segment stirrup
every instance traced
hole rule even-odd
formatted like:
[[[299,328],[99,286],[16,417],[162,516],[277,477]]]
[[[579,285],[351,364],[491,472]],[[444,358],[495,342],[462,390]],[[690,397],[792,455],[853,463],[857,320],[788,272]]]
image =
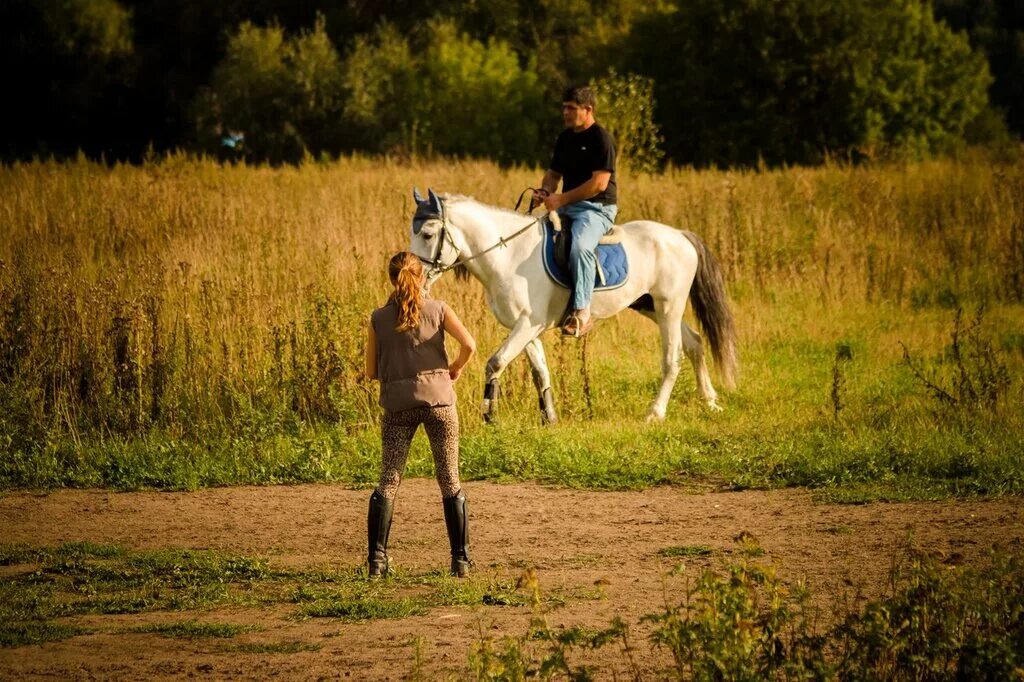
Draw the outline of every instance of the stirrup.
[[[562,332],[563,336],[567,336],[575,338],[580,338],[587,334],[593,327],[594,321],[593,316],[585,323],[581,323],[578,315],[575,313],[571,313],[562,327]]]

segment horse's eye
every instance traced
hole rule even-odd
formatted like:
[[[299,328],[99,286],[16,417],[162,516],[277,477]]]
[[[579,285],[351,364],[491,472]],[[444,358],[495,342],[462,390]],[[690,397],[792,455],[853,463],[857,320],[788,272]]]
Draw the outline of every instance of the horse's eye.
[[[430,241],[433,237],[435,235],[427,233],[423,233],[423,239],[426,241]]]

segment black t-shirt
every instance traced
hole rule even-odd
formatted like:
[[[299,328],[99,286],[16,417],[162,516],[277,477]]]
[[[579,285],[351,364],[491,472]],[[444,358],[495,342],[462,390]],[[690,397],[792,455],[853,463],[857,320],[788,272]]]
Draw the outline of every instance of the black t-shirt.
[[[615,204],[617,199],[614,143],[609,133],[598,124],[594,123],[584,131],[576,133],[572,128],[565,129],[557,138],[550,169],[560,174],[563,179],[563,192],[574,189],[590,179],[595,171],[610,171],[611,175],[607,188],[588,200],[605,204]]]

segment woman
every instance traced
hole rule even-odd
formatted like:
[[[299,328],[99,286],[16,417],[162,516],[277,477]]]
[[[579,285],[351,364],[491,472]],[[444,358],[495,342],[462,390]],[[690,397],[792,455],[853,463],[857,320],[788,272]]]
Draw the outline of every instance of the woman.
[[[469,568],[466,497],[460,486],[458,470],[459,425],[453,384],[475,351],[475,341],[448,305],[425,297],[423,291],[425,277],[420,260],[412,253],[400,252],[390,259],[388,271],[394,290],[386,304],[371,314],[365,357],[365,373],[368,379],[380,379],[380,405],[385,409],[382,418],[382,466],[380,482],[370,498],[368,519],[369,575],[375,577],[388,574],[389,566],[386,552],[395,498],[405,466],[411,441],[419,425],[423,424],[431,445],[451,549],[451,574],[460,577],[467,575]],[[460,344],[459,357],[450,364],[445,350],[445,333],[452,335]]]

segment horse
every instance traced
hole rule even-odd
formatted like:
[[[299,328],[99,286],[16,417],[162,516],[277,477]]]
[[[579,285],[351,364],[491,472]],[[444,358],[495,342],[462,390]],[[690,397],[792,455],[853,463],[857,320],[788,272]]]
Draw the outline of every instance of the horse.
[[[565,313],[571,292],[550,280],[542,261],[544,230],[540,219],[488,205],[462,195],[438,195],[430,188],[425,200],[414,187],[413,196],[417,207],[411,224],[410,250],[426,265],[426,289],[446,272],[462,266],[485,286],[487,304],[500,324],[511,331],[486,364],[483,410],[484,420],[491,421],[497,404],[499,379],[510,362],[524,351],[530,361],[543,424],[557,421],[548,366],[540,336],[558,325]],[[695,374],[697,394],[711,410],[721,410],[705,359],[702,336],[682,319],[688,299],[712,352],[717,369],[726,388],[734,388],[737,359],[735,329],[720,268],[707,246],[696,234],[653,221],[639,220],[622,224],[622,242],[630,265],[626,284],[614,289],[595,291],[591,305],[593,319],[609,318],[629,307],[657,323],[661,337],[662,382],[647,415],[647,421],[662,421],[680,369],[680,350],[689,358]]]

